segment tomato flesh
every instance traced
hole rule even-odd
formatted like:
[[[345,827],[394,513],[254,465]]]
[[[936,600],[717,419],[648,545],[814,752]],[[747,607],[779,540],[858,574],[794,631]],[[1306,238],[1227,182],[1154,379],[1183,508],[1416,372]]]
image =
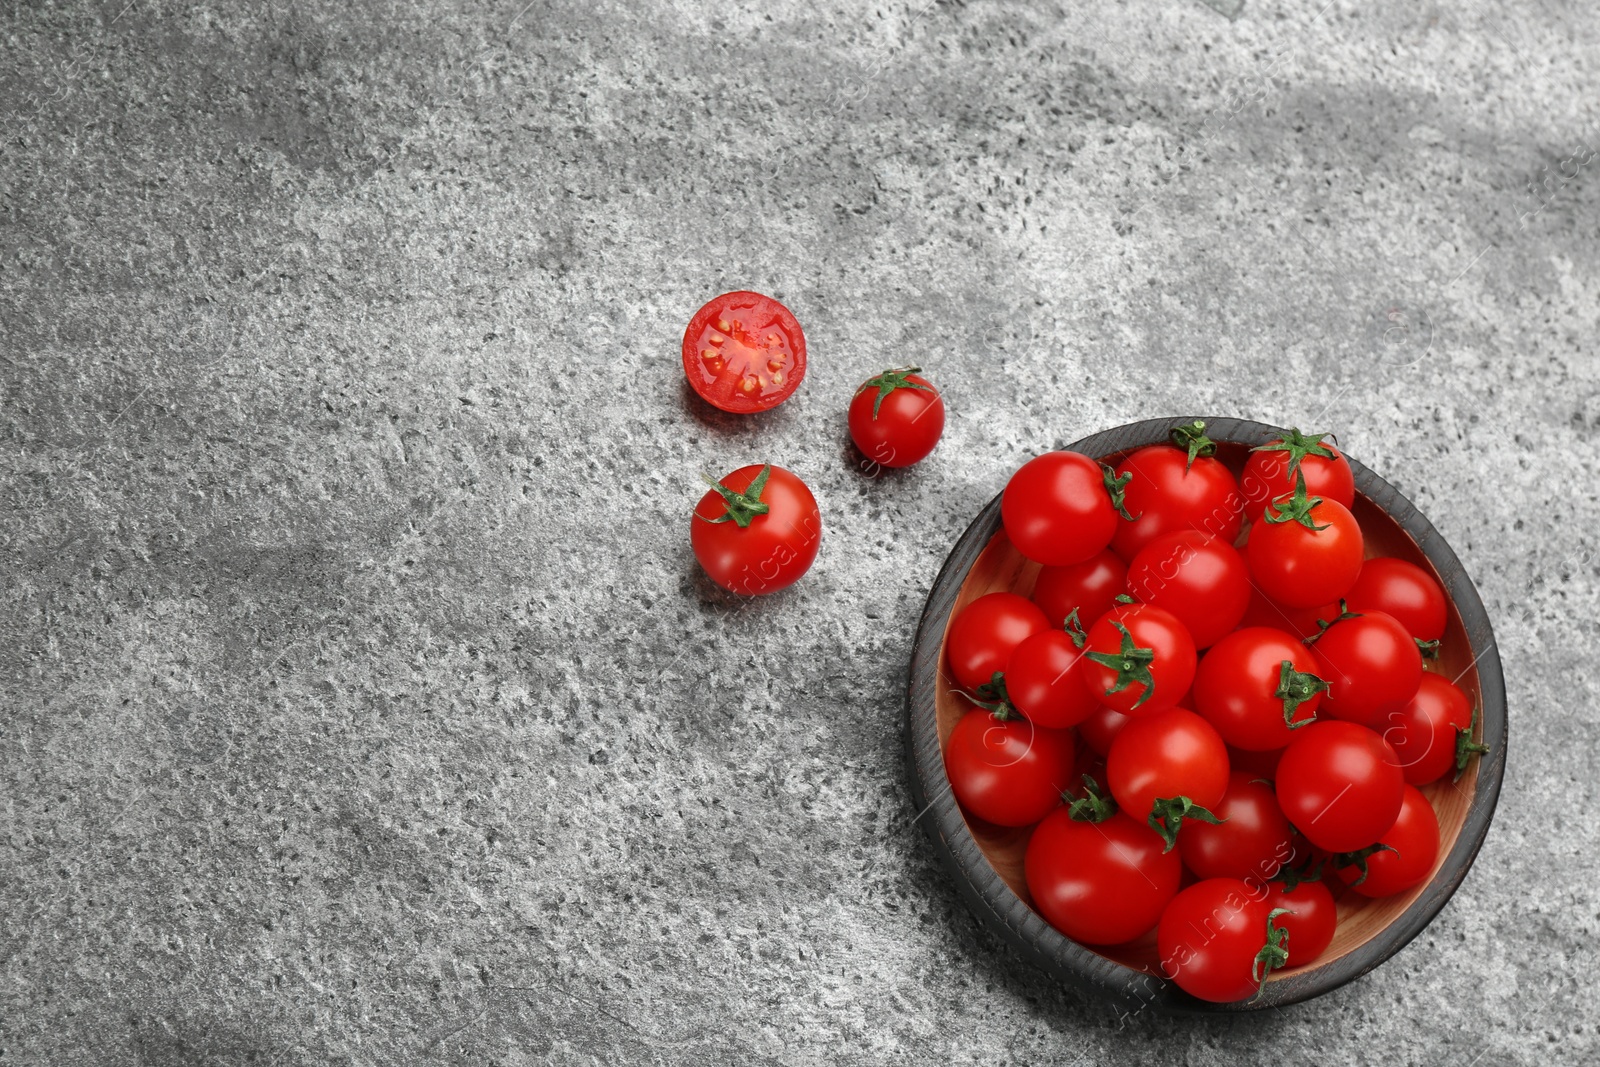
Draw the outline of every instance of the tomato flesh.
[[[740,291],[720,295],[702,307],[692,318],[684,334],[682,349],[683,370],[690,385],[700,397],[721,410],[740,414],[769,410],[786,400],[800,384],[806,370],[806,346],[803,333],[793,314],[779,301],[755,292]]]

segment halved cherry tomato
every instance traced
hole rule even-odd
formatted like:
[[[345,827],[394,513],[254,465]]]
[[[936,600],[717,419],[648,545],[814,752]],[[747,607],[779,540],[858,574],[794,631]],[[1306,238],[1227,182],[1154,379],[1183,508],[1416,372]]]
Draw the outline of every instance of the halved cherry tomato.
[[[1370,897],[1382,897],[1405,891],[1426,880],[1437,858],[1440,836],[1437,815],[1428,800],[1414,786],[1406,784],[1401,806],[1394,824],[1379,837],[1379,848],[1355,857],[1347,855],[1337,856],[1330,862],[1339,878],[1358,893]]]
[[[1109,468],[1082,454],[1057,450],[1033,458],[1012,475],[1002,495],[1002,519],[1007,536],[1022,555],[1047,566],[1071,565],[1088,559],[1108,546],[1117,523],[1121,489],[1113,500]]]
[[[1009,658],[1004,674],[1006,696],[1017,710],[1039,725],[1051,728],[1065,728],[1078,724],[1101,706],[1090,694],[1079,676],[1087,662],[1073,636],[1062,630],[1046,629],[1032,635],[1017,645]]]
[[[1318,721],[1298,731],[1280,759],[1274,788],[1283,814],[1313,845],[1331,852],[1356,851],[1377,842],[1399,813],[1405,782],[1394,749],[1374,731],[1348,721]]]
[[[1190,820],[1177,838],[1185,865],[1199,878],[1230,877],[1262,883],[1275,877],[1293,855],[1294,832],[1278,805],[1273,788],[1245,772],[1234,771],[1228,776],[1226,792],[1211,812],[1223,821],[1216,824]]]
[[[1355,493],[1353,470],[1338,448],[1324,440],[1329,434],[1303,435],[1291,428],[1283,437],[1253,450],[1246,463],[1240,479],[1246,517],[1254,522],[1259,520],[1266,505],[1292,493],[1295,489],[1297,472],[1304,472],[1309,494],[1339,503],[1348,509],[1352,507]]]
[[[1188,691],[1194,677],[1196,657],[1193,641],[1185,627],[1174,615],[1160,608],[1138,603],[1117,605],[1090,628],[1085,652],[1091,664],[1085,667],[1081,676],[1095,700],[1126,715],[1144,715],[1173,707]]]
[[[1322,704],[1321,714],[1358,723],[1380,731],[1387,727],[1389,713],[1399,710],[1416,694],[1423,672],[1422,656],[1415,641],[1398,621],[1379,611],[1339,617],[1312,646],[1318,663],[1317,674],[1327,681],[1329,687]]]
[[[821,535],[820,513],[814,496],[800,478],[783,468],[770,465],[747,465],[730,473],[700,499],[691,522],[691,545],[696,558],[712,580],[729,591],[746,595],[770,594],[791,585],[808,570],[817,556]]]
[[[1229,745],[1253,751],[1279,750],[1291,741],[1295,731],[1316,717],[1327,682],[1316,674],[1318,666],[1316,655],[1286,632],[1266,627],[1252,627],[1234,631],[1215,645],[1198,663],[1192,696],[1195,709],[1214,726]]]
[[[945,407],[940,393],[927,379],[914,372],[921,368],[890,369],[862,384],[849,405],[847,420],[850,434],[857,447],[868,459],[885,467],[898,468],[909,466],[926,457],[938,443],[945,423]]]
[[[1471,704],[1465,693],[1452,682],[1438,675],[1424,671],[1416,694],[1401,708],[1389,713],[1382,736],[1394,747],[1406,781],[1413,786],[1425,785],[1441,778],[1453,768],[1457,758],[1457,740],[1461,733],[1469,730],[1472,722]]]
[[[792,313],[777,300],[755,292],[741,291],[719,295],[696,312],[685,330],[682,347],[682,361],[687,381],[701,398],[724,411],[741,414],[769,410],[787,399],[799,385],[806,371],[806,344],[802,330]]]
[[[1111,609],[1116,596],[1125,592],[1127,567],[1115,553],[1106,548],[1081,563],[1059,566],[1046,566],[1040,570],[1032,594],[1033,601],[1039,605],[1054,626],[1061,627],[1068,616],[1076,610],[1081,625],[1087,627]]]
[[[1002,718],[981,708],[966,713],[956,724],[945,749],[946,768],[952,790],[961,805],[981,819],[1001,826],[1022,827],[1038,821],[1060,804],[1062,791],[1069,785],[1073,762],[1072,736],[1068,731],[1047,729],[1020,718]]]
[[[1189,994],[1210,1002],[1233,1002],[1255,995],[1267,972],[1281,965],[1286,956],[1281,947],[1281,926],[1274,935],[1269,905],[1239,878],[1214,878],[1200,881],[1180,891],[1166,907],[1159,922],[1157,937],[1161,972]]]
[[[1194,423],[1174,429],[1175,445],[1154,445],[1137,450],[1116,466],[1118,477],[1132,476],[1125,490],[1126,509],[1132,517],[1118,524],[1111,546],[1123,558],[1129,561],[1156,537],[1182,530],[1203,532],[1231,545],[1242,529],[1244,500],[1232,472],[1213,456],[1216,445],[1203,435],[1204,423]]]
[[[1415,639],[1427,642],[1436,641],[1443,635],[1446,623],[1447,603],[1443,590],[1433,576],[1414,564],[1394,558],[1376,557],[1365,561],[1357,579],[1346,598],[1350,610],[1356,612],[1379,611],[1394,617]]]
[[[1292,496],[1275,501],[1251,529],[1246,551],[1251,576],[1263,595],[1288,607],[1311,607],[1341,598],[1351,589],[1362,567],[1364,544],[1362,531],[1352,513],[1337,501],[1307,495],[1303,479]]]
[[[1025,598],[1010,592],[993,592],[977,598],[960,611],[949,624],[946,636],[946,651],[951,673],[959,687],[970,691],[991,683],[994,673],[1004,671],[1012,652],[1022,641],[1036,633],[1050,628],[1049,622],[1037,606]]]
[[[1136,599],[1171,612],[1185,625],[1198,649],[1208,648],[1227,635],[1239,624],[1249,604],[1252,589],[1247,566],[1239,552],[1227,542],[1197,530],[1179,530],[1150,539],[1129,564],[1126,591]]]

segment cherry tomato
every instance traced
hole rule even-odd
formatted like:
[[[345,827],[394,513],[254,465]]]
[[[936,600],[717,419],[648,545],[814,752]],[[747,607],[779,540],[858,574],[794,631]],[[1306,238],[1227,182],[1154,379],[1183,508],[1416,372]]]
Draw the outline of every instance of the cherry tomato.
[[[1245,560],[1231,544],[1198,530],[1180,530],[1153,538],[1134,557],[1128,568],[1127,591],[1136,599],[1171,612],[1184,624],[1197,648],[1207,648],[1223,638],[1239,624],[1249,604],[1252,589]]]
[[[1051,626],[1044,615],[1030,600],[1010,592],[995,592],[977,598],[960,611],[950,623],[946,635],[946,650],[952,675],[960,688],[970,691],[990,683],[995,673],[1003,671],[1014,649],[1026,638]]]
[[[1323,441],[1327,434],[1304,435],[1292,429],[1284,437],[1253,450],[1241,474],[1240,483],[1246,516],[1252,523],[1259,520],[1266,505],[1295,491],[1297,471],[1304,473],[1309,494],[1342,504],[1346,509],[1353,506],[1355,490],[1353,472],[1348,461],[1336,447]]]
[[[1239,628],[1256,627],[1269,627],[1289,633],[1302,640],[1316,636],[1320,631],[1319,620],[1331,621],[1341,613],[1337,600],[1319,606],[1292,608],[1271,601],[1252,586],[1251,600]]]
[[[1181,989],[1202,1000],[1221,1003],[1242,1000],[1255,995],[1269,965],[1267,960],[1258,961],[1269,946],[1269,908],[1263,899],[1258,899],[1242,880],[1231,878],[1204,879],[1180,891],[1168,904],[1161,917],[1157,934],[1161,973],[1174,981]]]
[[[1332,852],[1354,851],[1373,844],[1394,821],[1401,804],[1405,782],[1394,749],[1374,731],[1354,723],[1333,720],[1316,722],[1298,731],[1280,758],[1275,784],[1276,794],[1285,817],[1314,845]]]
[[[1284,947],[1289,951],[1285,967],[1299,967],[1315,961],[1325,952],[1331,943],[1337,926],[1336,903],[1329,887],[1322,881],[1297,881],[1293,888],[1287,888],[1283,882],[1276,881],[1269,883],[1269,893],[1266,903],[1270,910],[1284,909],[1290,913],[1278,917],[1274,922],[1289,932]]]
[[[1092,715],[1100,706],[1090,694],[1079,676],[1087,662],[1071,636],[1062,630],[1046,629],[1035,633],[1017,645],[1008,660],[1004,675],[1007,696],[1015,708],[1037,725],[1052,728],[1069,728]]]
[[[1081,624],[1087,626],[1111,609],[1116,596],[1125,591],[1127,568],[1119,557],[1107,548],[1080,563],[1062,566],[1048,566],[1041,569],[1032,593],[1032,600],[1040,606],[1053,625],[1060,627],[1071,613],[1076,611]]]
[[[1230,746],[1253,751],[1276,750],[1288,745],[1296,729],[1316,716],[1327,682],[1317,675],[1316,655],[1284,631],[1263,627],[1236,630],[1216,644],[1198,663],[1192,696],[1195,709],[1213,725]]]
[[[1364,545],[1362,531],[1350,511],[1337,501],[1306,496],[1302,486],[1291,499],[1277,501],[1252,528],[1246,550],[1251,577],[1265,597],[1290,607],[1311,607],[1342,598],[1353,585],[1362,567]]]
[[[1145,604],[1117,605],[1090,628],[1085,653],[1091,662],[1080,675],[1097,701],[1124,714],[1143,715],[1170,708],[1188,692],[1195,673],[1196,655],[1192,639],[1183,624],[1168,611]]]
[[[1107,756],[1116,735],[1131,721],[1130,717],[1124,715],[1110,708],[1102,706],[1078,725],[1079,736],[1089,748],[1103,758]]]
[[[1337,620],[1313,646],[1318,664],[1317,673],[1330,685],[1322,706],[1322,714],[1385,730],[1390,712],[1401,709],[1416,693],[1423,673],[1422,658],[1415,641],[1400,623],[1380,611]]]
[[[1043,728],[1019,718],[1002,719],[986,710],[976,709],[965,714],[956,724],[945,749],[946,770],[955,796],[962,806],[980,819],[1002,826],[1019,827],[1037,822],[1059,804],[1062,792],[1070,783],[1074,752],[1070,732]]]
[[[1447,603],[1443,589],[1433,577],[1420,567],[1402,560],[1386,557],[1367,559],[1346,598],[1350,610],[1356,612],[1382,612],[1396,618],[1415,639],[1435,642],[1443,635],[1446,623]]]
[[[945,423],[945,410],[941,395],[929,381],[914,372],[921,368],[911,367],[897,370],[892,369],[866,381],[857,391],[848,409],[848,428],[854,443],[867,458],[885,467],[898,468],[911,465],[926,457],[938,443]]]
[[[1165,827],[1169,842],[1193,817],[1186,806],[1171,803],[1182,797],[1211,813],[1224,797],[1230,779],[1226,748],[1220,736],[1203,718],[1186,709],[1174,708],[1134,718],[1115,736],[1107,757],[1106,774],[1108,786],[1119,807],[1133,818],[1145,819],[1154,815]]]
[[[1406,782],[1414,786],[1425,785],[1441,778],[1453,768],[1456,759],[1458,733],[1469,730],[1472,719],[1471,705],[1465,693],[1452,682],[1438,675],[1424,671],[1417,691],[1403,707],[1387,715],[1387,726],[1382,736],[1395,748]]]
[[[1118,811],[1098,822],[1076,820],[1065,806],[1051,813],[1033,832],[1024,857],[1024,874],[1034,906],[1057,930],[1078,941],[1093,945],[1119,944],[1137,938],[1155,926],[1168,902],[1177,894],[1183,869],[1177,851],[1164,852],[1162,839],[1146,826]]]
[[[691,520],[691,545],[696,558],[713,582],[733,592],[748,595],[770,594],[791,585],[809,569],[817,556],[821,534],[820,510],[811,492],[800,478],[779,466],[749,465],[731,472],[701,498]]]
[[[1184,863],[1198,878],[1229,877],[1266,883],[1293,857],[1293,830],[1279,808],[1273,788],[1245,773],[1234,771],[1228,776],[1226,791],[1212,812],[1222,821],[1216,825],[1197,820],[1187,822],[1178,842]]]
[[[1025,557],[1050,567],[1083,562],[1107,547],[1116,528],[1119,513],[1107,486],[1108,476],[1099,463],[1077,452],[1057,451],[1041,455],[1024,464],[1010,479],[1002,495],[1002,521],[1010,541]]]
[[[1431,872],[1438,855],[1440,836],[1437,816],[1428,800],[1415,787],[1408,784],[1404,786],[1403,800],[1394,824],[1379,837],[1379,845],[1388,846],[1365,855],[1366,876],[1362,879],[1359,861],[1339,865],[1340,856],[1333,860],[1338,877],[1356,892],[1369,897],[1381,897],[1403,892],[1425,881]]]
[[[792,313],[778,301],[755,292],[741,291],[719,295],[696,312],[685,331],[682,347],[683,368],[690,385],[700,397],[721,410],[740,414],[769,410],[786,400],[799,385],[806,371],[806,344],[802,330]]]
[[[1130,560],[1155,538],[1178,531],[1206,532],[1231,546],[1242,528],[1244,500],[1232,472],[1212,455],[1216,446],[1203,436],[1203,423],[1178,428],[1173,435],[1183,446],[1156,445],[1138,449],[1116,466],[1118,477],[1133,475],[1126,488],[1126,509],[1133,517],[1118,524],[1111,546],[1122,558]]]

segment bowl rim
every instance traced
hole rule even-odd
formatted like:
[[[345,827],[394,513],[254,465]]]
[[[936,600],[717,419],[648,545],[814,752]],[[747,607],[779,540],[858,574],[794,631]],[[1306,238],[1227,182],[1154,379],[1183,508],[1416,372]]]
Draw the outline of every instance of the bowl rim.
[[[916,809],[937,854],[978,919],[1029,962],[1067,984],[1121,1001],[1124,1016],[1147,1007],[1166,1014],[1243,1012],[1293,1004],[1329,992],[1371,971],[1414,939],[1442,909],[1465,878],[1485,838],[1497,804],[1506,760],[1507,711],[1503,673],[1490,621],[1473,582],[1451,547],[1412,502],[1380,476],[1347,454],[1357,491],[1388,514],[1413,540],[1437,571],[1461,620],[1478,674],[1481,703],[1481,737],[1490,750],[1478,760],[1476,789],[1452,849],[1418,897],[1375,936],[1336,959],[1268,983],[1259,999],[1225,1004],[1206,1003],[1179,990],[1174,983],[1107,958],[1061,934],[1022,900],[994,869],[972,835],[950,788],[938,735],[936,700],[943,635],[952,607],[973,564],[1001,528],[1000,493],[990,501],[957,540],[933,584],[919,620],[910,663],[907,696],[907,762]],[[1286,429],[1255,421],[1219,416],[1177,416],[1126,423],[1060,447],[1098,458],[1168,441],[1172,427],[1202,419],[1213,440],[1248,445],[1262,444],[1281,436]]]

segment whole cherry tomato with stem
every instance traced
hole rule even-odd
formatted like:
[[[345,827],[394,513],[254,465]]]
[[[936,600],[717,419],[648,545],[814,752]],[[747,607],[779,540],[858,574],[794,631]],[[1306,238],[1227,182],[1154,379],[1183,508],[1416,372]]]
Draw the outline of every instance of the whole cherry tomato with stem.
[[[1230,746],[1255,751],[1280,750],[1292,740],[1293,733],[1315,719],[1328,684],[1317,673],[1316,655],[1286,632],[1264,627],[1253,627],[1234,631],[1215,645],[1199,660],[1192,695],[1195,709],[1214,726]]]
[[[1238,878],[1213,878],[1200,881],[1180,891],[1168,904],[1158,924],[1157,940],[1161,972],[1185,991],[1202,1000],[1221,1003],[1240,1001],[1258,993],[1271,971],[1283,967],[1289,956],[1284,946],[1285,933],[1277,923],[1282,916]]]
[[[1125,593],[1127,568],[1123,561],[1109,549],[1104,549],[1081,563],[1040,568],[1031,597],[1055,626],[1064,626],[1064,620],[1075,611],[1086,626],[1098,619],[1113,607],[1116,596]]]
[[[1129,603],[1117,605],[1089,629],[1086,656],[1092,663],[1081,675],[1092,697],[1108,707],[1128,715],[1150,714],[1174,706],[1188,691],[1195,674],[1196,654],[1193,641],[1184,625],[1170,612],[1145,604]]]
[[[1184,624],[1197,648],[1204,650],[1237,628],[1249,604],[1252,590],[1248,568],[1242,555],[1229,543],[1197,530],[1179,530],[1153,538],[1134,557],[1128,567],[1127,592],[1137,600],[1169,611]]]
[[[1252,528],[1246,550],[1251,577],[1264,596],[1290,607],[1309,607],[1325,604],[1344,596],[1354,584],[1363,564],[1364,542],[1361,529],[1348,508],[1334,500],[1308,495],[1304,474],[1297,474],[1294,493],[1268,507]]]
[[[1177,853],[1164,850],[1162,839],[1145,825],[1118,811],[1091,777],[1084,775],[1085,796],[1047,816],[1032,833],[1024,858],[1024,874],[1034,905],[1053,926],[1075,940],[1092,945],[1121,944],[1151,931],[1179,888],[1183,868]]]
[[[1039,821],[1060,803],[1062,791],[1069,786],[1073,762],[1073,746],[1070,732],[1046,729],[1007,712],[976,709],[965,714],[956,724],[945,749],[946,770],[954,795],[964,808],[985,821],[1008,827],[1023,827]]]
[[[789,397],[798,387],[806,372],[806,341],[794,314],[776,299],[755,292],[739,291],[720,295],[701,307],[687,326],[682,343],[682,364],[689,384],[700,397],[721,410],[742,415],[772,409]]]
[[[1242,528],[1244,500],[1232,472],[1215,456],[1216,444],[1204,435],[1204,422],[1198,421],[1177,427],[1172,432],[1173,445],[1156,445],[1138,449],[1116,466],[1117,477],[1128,482],[1124,498],[1129,515],[1117,527],[1111,546],[1123,559],[1131,561],[1147,544],[1159,537],[1179,531],[1204,532],[1231,546]]]
[[[1004,670],[1013,651],[1025,639],[1050,627],[1049,621],[1036,605],[1024,597],[1008,592],[995,592],[978,597],[957,613],[950,623],[946,635],[946,653],[951,673],[958,687],[972,692],[992,682],[995,674]]]
[[[1293,856],[1294,832],[1278,805],[1272,785],[1235,770],[1229,774],[1225,794],[1212,810],[1219,823],[1196,822],[1188,825],[1178,840],[1184,864],[1199,878],[1229,877],[1262,883],[1274,877]]]
[[[818,553],[821,535],[820,511],[812,493],[799,477],[781,467],[768,464],[743,466],[727,475],[700,499],[690,522],[692,553],[713,582],[730,591],[747,596],[774,593],[794,583],[810,568]]]
[[[1287,932],[1285,966],[1291,968],[1304,966],[1317,960],[1330,946],[1337,927],[1337,905],[1329,886],[1320,878],[1321,864],[1310,861],[1300,867],[1285,866],[1268,885],[1269,893],[1266,902],[1271,909],[1283,912],[1275,922]]]
[[[1072,727],[1092,715],[1100,706],[1087,689],[1080,676],[1087,663],[1082,652],[1086,637],[1074,614],[1067,618],[1068,630],[1048,629],[1039,631],[1017,645],[1008,660],[1003,679],[1006,697],[1016,709],[1038,725],[1053,728]]]
[[[1362,849],[1377,842],[1399,813],[1405,782],[1395,750],[1374,731],[1351,722],[1322,719],[1297,732],[1279,760],[1274,790],[1286,819],[1314,845],[1330,852],[1346,852]]]
[[[1051,567],[1083,562],[1108,546],[1120,515],[1126,512],[1123,498],[1128,478],[1115,478],[1111,468],[1079,453],[1056,450],[1033,458],[1012,475],[1002,495],[1001,512],[1005,531],[1014,546],[1027,558]]]
[[[1465,733],[1469,738],[1473,719],[1472,706],[1466,694],[1457,685],[1443,677],[1426,671],[1422,674],[1417,691],[1404,706],[1387,714],[1382,736],[1394,747],[1407,783],[1414,786],[1425,785],[1442,778],[1456,766],[1460,739]]]
[[[1133,718],[1114,738],[1106,762],[1107,783],[1120,808],[1131,816],[1146,819],[1150,828],[1160,834],[1169,850],[1176,843],[1181,828],[1191,819],[1214,823],[1219,819],[1213,812],[1227,791],[1230,770],[1224,741],[1204,719],[1187,709],[1175,708]]]
[[[1440,836],[1437,815],[1429,802],[1417,788],[1406,784],[1400,809],[1393,825],[1381,835],[1377,844],[1352,852],[1336,855],[1328,862],[1340,879],[1356,892],[1369,897],[1383,897],[1406,891],[1425,881],[1431,872],[1438,855]]]
[[[1350,610],[1359,613],[1382,612],[1394,618],[1420,643],[1437,642],[1443,635],[1446,626],[1447,602],[1443,589],[1433,576],[1417,565],[1391,557],[1376,557],[1365,561],[1356,581],[1346,597]]]
[[[1422,656],[1416,642],[1399,622],[1382,612],[1354,613],[1341,604],[1341,613],[1315,638],[1309,639],[1318,663],[1317,673],[1328,682],[1320,714],[1353,722],[1381,731],[1387,728],[1389,714],[1402,708],[1417,692],[1423,673]]]
[[[921,368],[913,366],[888,370],[862,383],[849,406],[847,419],[851,439],[866,458],[885,467],[902,468],[918,462],[931,453],[941,437],[945,422],[945,407],[940,393],[928,380],[917,373]]]
[[[1246,516],[1252,522],[1258,521],[1267,505],[1295,491],[1297,477],[1303,476],[1311,494],[1339,503],[1347,509],[1353,507],[1355,491],[1353,471],[1348,461],[1336,447],[1326,442],[1327,434],[1302,434],[1296,429],[1290,429],[1283,437],[1253,449],[1241,475],[1240,484]]]

